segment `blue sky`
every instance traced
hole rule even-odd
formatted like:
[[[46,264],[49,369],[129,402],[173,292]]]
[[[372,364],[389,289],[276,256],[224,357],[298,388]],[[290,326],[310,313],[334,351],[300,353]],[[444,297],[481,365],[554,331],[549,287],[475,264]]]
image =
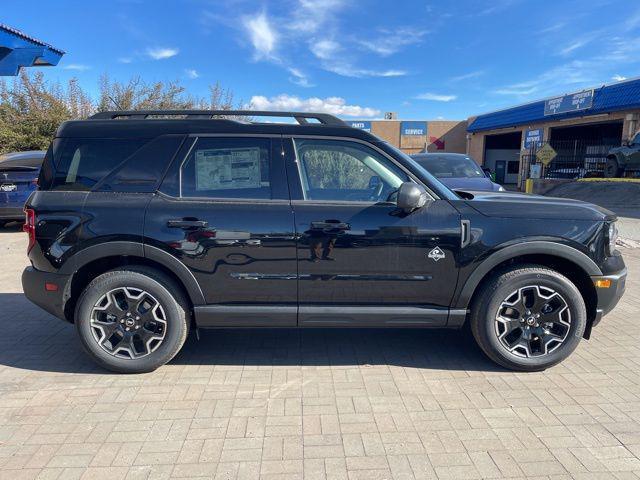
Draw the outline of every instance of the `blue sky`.
[[[58,67],[42,69],[48,79],[63,81],[75,76],[93,94],[97,93],[98,79],[103,73],[122,81],[139,74],[144,80],[180,80],[190,93],[206,97],[208,85],[217,81],[234,91],[236,98],[256,108],[323,110],[349,118],[378,118],[386,111],[395,111],[404,119],[454,119],[640,75],[640,6],[636,1],[620,0],[531,1],[519,0],[467,1],[282,0],[278,1],[210,0],[129,0],[95,1],[82,0],[34,1],[3,1],[0,21],[67,51]]]

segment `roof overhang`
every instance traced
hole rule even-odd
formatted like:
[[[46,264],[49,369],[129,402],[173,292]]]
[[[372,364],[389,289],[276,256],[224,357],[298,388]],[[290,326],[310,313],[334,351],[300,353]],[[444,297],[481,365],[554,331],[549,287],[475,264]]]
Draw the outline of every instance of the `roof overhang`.
[[[7,26],[0,24],[0,76],[14,76],[18,74],[21,67],[44,66],[56,66],[65,52],[29,36],[20,31]]]

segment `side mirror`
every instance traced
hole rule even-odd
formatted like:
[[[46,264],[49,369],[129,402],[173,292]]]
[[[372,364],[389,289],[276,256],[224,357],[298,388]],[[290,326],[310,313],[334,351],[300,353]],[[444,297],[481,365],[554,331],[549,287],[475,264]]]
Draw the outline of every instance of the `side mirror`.
[[[406,213],[410,213],[415,210],[422,207],[426,204],[428,198],[428,194],[425,188],[422,186],[412,182],[403,182],[398,190],[397,199],[397,206]]]
[[[483,171],[486,177],[491,178],[491,169],[487,167],[482,167],[482,171]]]

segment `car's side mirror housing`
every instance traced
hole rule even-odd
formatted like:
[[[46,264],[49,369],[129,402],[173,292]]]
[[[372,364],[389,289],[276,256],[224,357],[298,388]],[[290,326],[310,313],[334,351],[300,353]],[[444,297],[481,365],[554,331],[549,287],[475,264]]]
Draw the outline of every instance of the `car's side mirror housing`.
[[[491,178],[491,169],[486,167],[482,167],[482,171],[483,171],[486,177]]]
[[[428,198],[428,194],[425,188],[421,185],[411,182],[404,182],[399,186],[397,197],[397,207],[406,213],[410,213],[419,208],[423,207],[427,202]]]

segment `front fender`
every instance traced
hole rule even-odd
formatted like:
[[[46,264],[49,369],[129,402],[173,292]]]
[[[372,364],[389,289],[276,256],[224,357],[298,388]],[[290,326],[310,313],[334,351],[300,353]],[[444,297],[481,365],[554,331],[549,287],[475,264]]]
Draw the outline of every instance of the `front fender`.
[[[594,261],[585,254],[570,246],[549,241],[530,241],[506,246],[496,251],[481,262],[467,278],[454,299],[452,308],[467,308],[476,289],[480,283],[489,272],[499,264],[514,258],[526,255],[544,255],[561,258],[571,262],[581,269],[589,276],[602,275],[602,271]]]

